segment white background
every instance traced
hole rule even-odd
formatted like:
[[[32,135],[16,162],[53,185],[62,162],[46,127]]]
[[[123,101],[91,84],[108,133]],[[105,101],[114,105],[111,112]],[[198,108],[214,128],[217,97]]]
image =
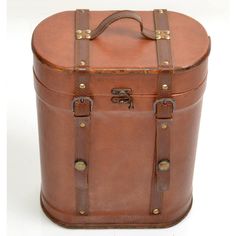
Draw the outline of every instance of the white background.
[[[6,52],[6,57],[0,57],[3,61],[1,71],[5,72],[1,80],[7,84],[6,90],[8,133],[7,159],[8,163],[8,186],[7,193],[8,205],[7,226],[8,236],[60,236],[65,235],[69,236],[76,235],[158,235],[162,236],[209,235],[236,235],[235,225],[236,221],[236,196],[235,192],[236,168],[236,130],[235,95],[236,91],[235,64],[235,55],[232,50],[234,35],[232,31],[233,25],[233,20],[229,18],[230,12],[229,2],[225,0],[180,0],[176,1],[170,0],[161,1],[155,0],[142,0],[137,1],[129,0],[88,0],[84,1],[68,0],[42,0],[38,1],[28,0],[9,0],[7,8],[7,40],[3,47]],[[75,8],[103,9],[114,9],[151,10],[155,8],[163,8],[184,13],[193,17],[204,25],[212,39],[212,50],[209,62],[209,72],[207,89],[205,95],[199,137],[194,180],[194,202],[192,210],[185,220],[176,226],[168,229],[116,230],[70,230],[62,228],[54,224],[43,214],[39,204],[40,178],[40,169],[37,130],[37,122],[35,102],[35,94],[33,86],[32,67],[31,36],[34,27],[42,20],[48,16],[57,12]],[[5,107],[1,100],[1,110]]]

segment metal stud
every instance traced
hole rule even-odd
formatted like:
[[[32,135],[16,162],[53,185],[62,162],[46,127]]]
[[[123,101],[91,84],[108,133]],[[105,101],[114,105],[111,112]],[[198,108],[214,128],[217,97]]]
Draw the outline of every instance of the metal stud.
[[[167,84],[163,84],[162,87],[163,90],[168,90],[168,85]]]
[[[87,63],[83,60],[81,60],[80,63],[81,66],[83,66]]]
[[[164,62],[163,60],[163,65],[169,65],[169,61],[165,60]]]
[[[170,35],[166,35],[165,38],[165,39],[169,40],[170,39]]]
[[[85,213],[85,211],[83,210],[81,210],[78,212],[82,215],[86,214]]]
[[[161,13],[161,14],[165,12],[161,9],[159,9],[159,13]]]
[[[90,39],[91,37],[90,33],[89,35],[88,33],[85,37],[87,38],[85,39]]]
[[[86,126],[85,123],[81,122],[80,125],[81,128],[84,128]]]
[[[160,214],[160,210],[158,208],[154,208],[156,209],[153,209],[152,213],[155,215]]]
[[[85,89],[86,88],[85,84],[82,83],[79,85],[80,89]]]
[[[168,30],[156,30],[155,33],[155,38],[158,40],[162,39],[167,40],[169,40],[171,38],[170,35],[170,31]]]
[[[82,39],[82,30],[76,30],[76,38],[78,39]]]
[[[167,127],[167,123],[162,123],[161,126],[162,129],[166,129]]]
[[[85,29],[83,30],[79,29],[77,30],[76,31],[76,38],[79,39],[90,39],[91,38],[91,34],[90,36],[91,33],[91,30],[89,29]]]
[[[85,162],[80,160],[76,162],[75,165],[75,169],[79,171],[84,171],[85,170],[87,166]]]
[[[82,35],[78,34],[77,35],[77,39],[82,39]]]
[[[157,35],[156,38],[158,40],[162,38],[161,35]]]
[[[168,171],[170,167],[170,162],[167,160],[163,160],[159,162],[158,167],[160,171]]]

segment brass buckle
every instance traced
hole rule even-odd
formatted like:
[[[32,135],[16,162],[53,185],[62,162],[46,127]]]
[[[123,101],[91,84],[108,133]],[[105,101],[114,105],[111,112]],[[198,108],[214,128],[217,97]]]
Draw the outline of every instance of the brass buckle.
[[[90,97],[78,96],[80,97],[75,97],[72,101],[72,110],[75,114],[75,104],[77,101],[84,102],[85,100],[89,101],[90,105],[90,109],[89,112],[91,112],[93,107],[93,101]]]
[[[153,109],[155,114],[157,111],[157,105],[161,103],[162,104],[167,105],[165,104],[171,103],[172,105],[172,112],[173,112],[176,106],[176,101],[172,98],[160,98],[162,99],[157,99],[153,104]]]

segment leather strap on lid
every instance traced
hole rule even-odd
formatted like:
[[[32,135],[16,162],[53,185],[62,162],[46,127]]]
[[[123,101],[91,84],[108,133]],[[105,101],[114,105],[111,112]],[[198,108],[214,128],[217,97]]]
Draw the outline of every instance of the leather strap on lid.
[[[80,40],[77,39],[76,34],[75,37],[75,97],[72,103],[74,115],[76,135],[75,140],[76,141],[75,146],[76,151],[75,156],[75,161],[74,166],[75,170],[76,200],[76,212],[80,215],[88,215],[89,211],[89,198],[88,193],[89,181],[88,177],[89,165],[89,152],[91,117],[91,112],[93,103],[92,99],[88,97],[89,89],[89,77],[90,77],[88,69],[89,67],[89,41],[84,39]],[[84,29],[84,30],[89,28],[89,10],[76,10],[75,15],[75,32],[79,29]]]
[[[150,213],[156,215],[161,214],[162,210],[164,192],[168,190],[170,182],[170,178],[171,162],[170,158],[171,150],[171,131],[172,119],[175,103],[171,96],[173,67],[171,53],[171,46],[170,42],[171,38],[171,33],[169,29],[168,20],[168,14],[166,10],[154,10],[154,15],[155,31],[157,36],[156,39],[157,56],[158,64],[160,71],[158,75],[157,94],[158,97],[153,106],[154,114],[156,122],[156,127],[155,152],[153,174]]]

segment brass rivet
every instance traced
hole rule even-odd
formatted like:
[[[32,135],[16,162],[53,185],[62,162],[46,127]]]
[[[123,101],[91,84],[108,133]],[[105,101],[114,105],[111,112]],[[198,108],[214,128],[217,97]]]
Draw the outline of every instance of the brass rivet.
[[[166,123],[162,123],[161,126],[162,129],[166,129],[167,128],[167,124]]]
[[[86,126],[85,123],[81,122],[83,123],[80,123],[80,127],[83,128]]]
[[[169,65],[169,61],[165,60],[167,61],[163,61],[164,66],[165,65]]]
[[[170,35],[170,31],[168,30],[156,30],[155,33],[155,38],[158,40],[162,39],[169,40],[171,38]]]
[[[82,32],[82,30],[77,30],[76,33],[81,34]]]
[[[80,89],[85,89],[86,88],[85,84],[82,83],[79,85]]]
[[[88,34],[92,33],[91,32],[91,31],[92,30],[88,29],[84,31]]]
[[[78,39],[82,39],[82,35],[77,34],[76,38]]]
[[[86,39],[90,39],[91,37],[91,35],[87,34],[86,37]]]
[[[161,13],[161,14],[165,12],[161,9],[159,9],[159,13]]]
[[[171,36],[167,35],[166,34],[165,39],[169,40],[171,38],[169,37]]]
[[[81,210],[78,212],[82,215],[86,214],[85,213],[85,211],[83,210]]]
[[[168,160],[162,160],[164,161],[160,161],[158,165],[159,170],[162,171],[168,171],[170,167],[170,164]]]
[[[81,66],[84,66],[86,64],[84,60],[81,60],[80,63]]]
[[[80,12],[83,13],[86,11],[83,9],[81,9]]]
[[[153,214],[155,215],[160,214],[160,212],[158,208],[154,208],[156,209],[153,209]]]
[[[85,162],[80,160],[81,161],[77,161],[75,164],[75,169],[79,171],[84,171],[86,168],[86,163]]]
[[[163,84],[162,87],[163,90],[168,90],[168,85],[167,84]]]

